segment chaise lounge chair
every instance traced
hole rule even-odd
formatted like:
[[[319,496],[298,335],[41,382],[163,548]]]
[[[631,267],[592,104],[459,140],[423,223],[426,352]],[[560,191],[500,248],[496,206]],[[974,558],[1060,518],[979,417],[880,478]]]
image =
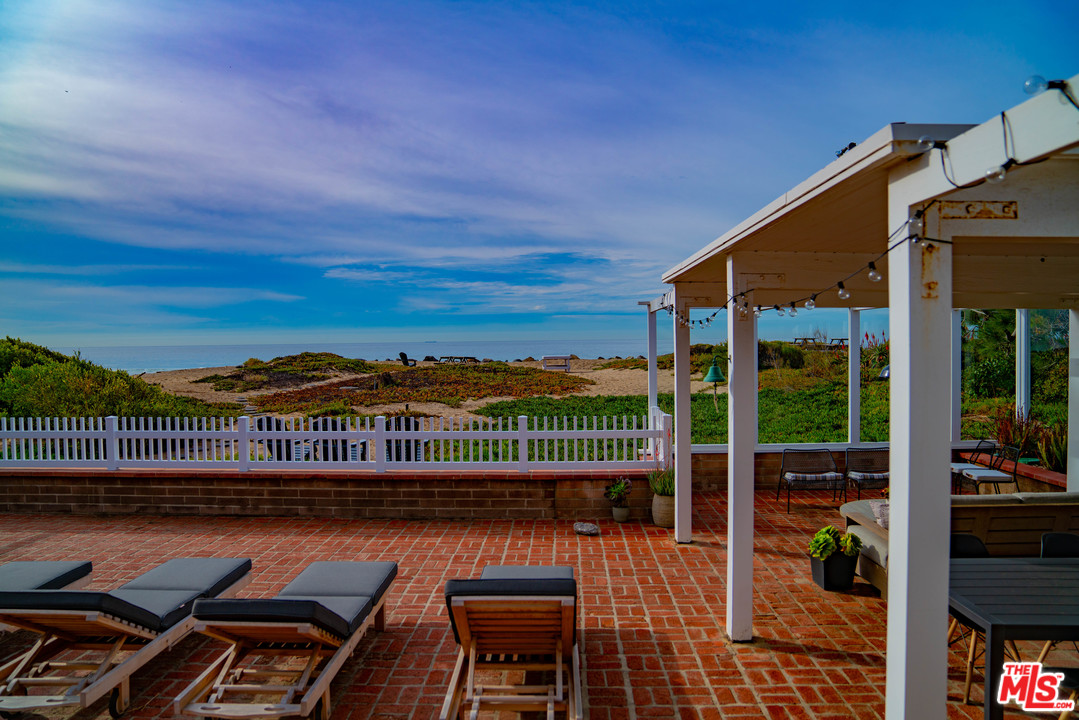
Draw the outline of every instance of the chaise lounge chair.
[[[369,627],[385,629],[385,596],[397,573],[396,562],[313,562],[273,599],[201,600],[195,604],[196,631],[231,644],[173,703],[174,714],[184,713],[201,717],[247,718],[315,715],[318,720],[327,720],[330,715],[330,684]],[[261,660],[300,657],[301,663],[269,665]]]
[[[565,710],[567,718],[579,720],[583,717],[580,664],[576,631],[576,584],[571,567],[487,566],[479,579],[457,579],[446,582],[445,596],[454,636],[460,646],[457,660],[439,720],[456,719],[463,707],[471,704],[470,717],[474,719],[481,710],[545,710],[549,719],[558,711]],[[524,684],[490,685],[480,680],[490,671],[553,671],[553,682],[543,685]]]
[[[92,570],[92,563],[87,561],[15,561],[0,566],[0,591],[60,589],[78,589],[89,583]]]
[[[0,712],[9,713],[53,707],[76,706],[84,709],[109,693],[109,713],[116,718],[130,705],[130,675],[185,636],[195,627],[190,612],[196,599],[235,592],[246,584],[251,566],[250,559],[228,558],[172,559],[110,592],[75,590],[0,590],[0,622],[41,635],[28,651],[0,666]],[[83,651],[75,660],[63,661],[55,658],[66,651]],[[94,651],[100,654],[96,661],[84,651]],[[40,694],[47,689],[56,694]]]

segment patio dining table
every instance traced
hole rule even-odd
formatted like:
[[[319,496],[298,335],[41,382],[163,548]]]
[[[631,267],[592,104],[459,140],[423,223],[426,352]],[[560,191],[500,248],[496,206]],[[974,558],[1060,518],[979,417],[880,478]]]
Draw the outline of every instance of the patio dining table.
[[[1079,640],[1079,559],[1003,558],[977,558],[950,560],[949,607],[951,613],[967,626],[983,631],[985,635],[985,672],[984,715],[985,719],[1000,720],[1003,716],[1003,706],[996,701],[1004,660],[1005,640]]]

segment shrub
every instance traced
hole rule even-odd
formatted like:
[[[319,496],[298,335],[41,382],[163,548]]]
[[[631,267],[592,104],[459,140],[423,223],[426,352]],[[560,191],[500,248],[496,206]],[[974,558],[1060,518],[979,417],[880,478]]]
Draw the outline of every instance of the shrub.
[[[829,525],[817,531],[809,543],[809,551],[811,556],[820,560],[825,560],[838,550],[847,556],[855,556],[860,552],[862,545],[860,538],[853,534],[843,533],[836,527]]]
[[[1015,387],[1015,365],[1013,359],[1002,356],[994,356],[974,363],[968,368],[965,374],[965,384],[968,393],[976,398],[986,398],[1004,395],[1014,395]]]
[[[620,508],[628,506],[628,498],[632,489],[632,481],[624,476],[619,478],[607,485],[604,492],[604,496],[611,502],[612,506]]]

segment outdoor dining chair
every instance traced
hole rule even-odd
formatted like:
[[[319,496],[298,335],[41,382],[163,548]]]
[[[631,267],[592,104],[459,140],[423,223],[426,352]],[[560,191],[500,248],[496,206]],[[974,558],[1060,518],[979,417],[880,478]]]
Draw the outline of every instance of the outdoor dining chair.
[[[975,494],[980,494],[982,485],[992,485],[996,494],[1000,493],[1000,484],[1011,484],[1015,486],[1015,490],[1018,491],[1017,474],[1017,467],[1020,455],[1019,449],[1011,446],[997,446],[988,461],[988,466],[975,465],[963,468],[959,473],[958,479],[960,493],[964,484],[972,487]]]
[[[792,489],[832,489],[834,502],[837,493],[842,492],[845,499],[846,482],[844,473],[839,471],[831,452],[826,449],[797,449],[785,448],[783,451],[776,499],[779,499],[781,490],[786,486],[787,492],[787,512],[790,512],[790,493]]]
[[[969,703],[975,661],[979,655],[977,654],[979,643],[984,647],[984,633],[965,626],[960,626],[960,621],[953,615],[948,630],[947,640],[949,648],[957,642],[965,642],[967,647],[967,655],[965,673],[964,701]],[[978,536],[964,533],[952,533],[950,540],[950,558],[989,558],[990,554],[984,543]],[[1019,653],[1014,641],[1008,640],[1006,644],[1006,652],[1012,660],[1019,662]]]
[[[890,473],[890,456],[888,448],[847,448],[846,453],[846,471],[845,486],[854,485],[857,489],[857,497],[859,501],[862,489],[881,489],[889,487]]]

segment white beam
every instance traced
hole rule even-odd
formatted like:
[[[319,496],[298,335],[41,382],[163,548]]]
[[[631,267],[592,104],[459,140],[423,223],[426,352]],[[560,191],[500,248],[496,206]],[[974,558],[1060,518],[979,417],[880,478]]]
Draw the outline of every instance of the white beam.
[[[675,472],[675,539],[679,544],[692,542],[692,505],[690,391],[690,330],[679,321],[679,312],[688,317],[689,309],[681,296],[681,289],[676,285],[674,290],[675,312],[673,316],[675,390],[674,394],[675,406],[674,418]]]
[[[951,344],[951,409],[950,413],[951,425],[951,431],[950,436],[953,443],[961,440],[962,398],[962,311],[957,309],[952,311]]]
[[[755,452],[758,437],[757,376],[757,332],[755,315],[749,312],[743,319],[737,311],[729,311],[727,315],[729,364],[728,369],[728,516],[726,631],[731,640],[737,642],[751,641],[753,636],[754,468]],[[727,282],[736,294],[746,289],[746,281],[737,274],[737,260],[732,256],[727,257]]]
[[[647,302],[638,303],[646,307],[647,327],[648,390],[648,409],[651,417],[651,409],[657,405],[658,388],[657,367],[658,348],[657,337],[657,323],[656,312],[651,309],[651,303]]]
[[[1072,492],[1079,492],[1079,310],[1070,310],[1069,315],[1068,414],[1067,491]]]
[[[861,429],[860,416],[861,411],[860,400],[861,381],[860,364],[861,345],[860,310],[851,308],[848,312],[848,440],[851,444],[860,442]]]
[[[947,687],[946,629],[948,585],[948,548],[950,528],[949,470],[950,446],[949,402],[951,379],[950,353],[951,341],[951,245],[902,243],[891,255],[889,276],[890,320],[893,342],[891,348],[891,398],[890,402],[891,468],[888,614],[886,664],[887,673],[886,720],[937,720],[946,717]],[[890,185],[889,227],[899,226],[908,216],[908,207],[894,182]]]
[[[1030,320],[1029,309],[1016,309],[1016,415],[1021,418],[1027,418],[1031,410],[1031,375]]]

